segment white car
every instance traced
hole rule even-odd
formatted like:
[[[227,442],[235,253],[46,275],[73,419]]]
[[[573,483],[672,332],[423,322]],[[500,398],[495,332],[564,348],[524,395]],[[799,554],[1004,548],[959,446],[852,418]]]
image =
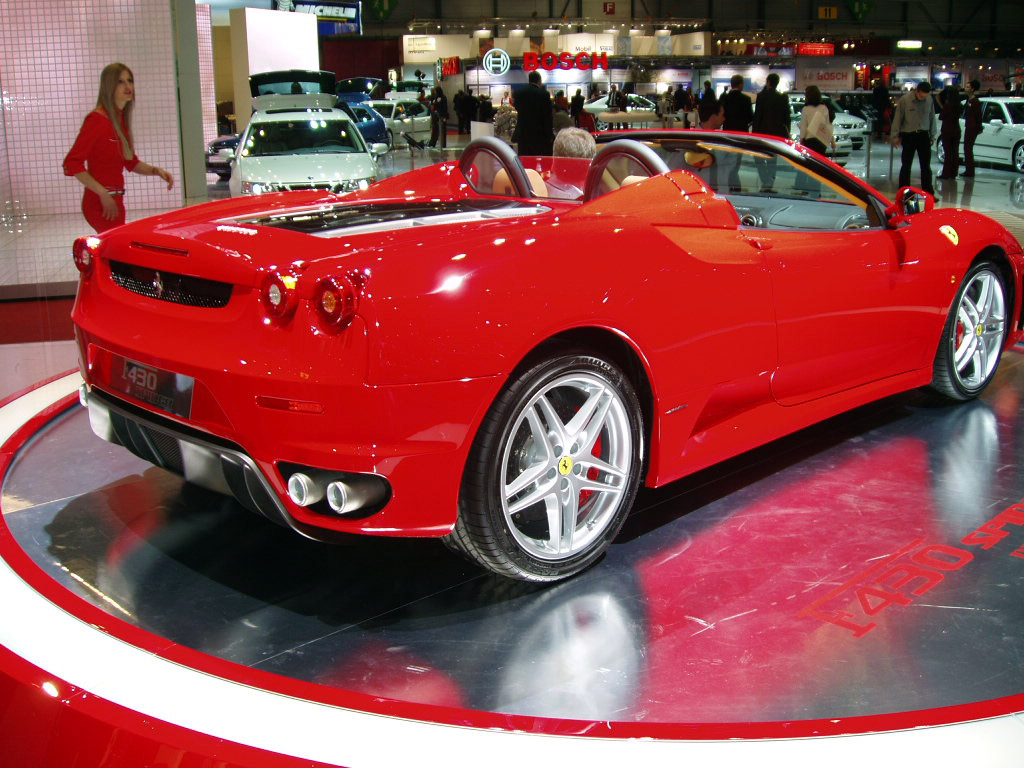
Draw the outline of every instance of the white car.
[[[659,118],[656,111],[656,105],[653,101],[634,93],[628,93],[626,111],[630,113],[629,125],[639,127],[644,123],[659,123]],[[609,130],[610,123],[597,119],[600,114],[608,111],[608,94],[585,104],[584,110],[593,114],[596,124],[596,129],[600,131]]]
[[[871,131],[868,121],[847,112],[837,103],[829,97],[823,95],[822,102],[831,106],[834,113],[833,124],[834,132],[843,134],[851,142],[852,150],[863,148]],[[801,93],[789,94],[789,99],[794,115],[794,122],[799,121],[802,110],[805,104],[805,96]]]
[[[976,161],[1012,166],[1016,171],[1024,173],[1024,97],[981,97],[983,131],[976,137],[973,153]],[[944,162],[944,152],[940,141],[937,152],[939,162]],[[961,117],[961,142],[963,138],[964,121]],[[961,158],[963,153],[961,144]]]
[[[232,196],[294,190],[321,189],[342,193],[365,188],[380,176],[376,157],[388,152],[387,144],[379,143],[368,146],[354,123],[344,111],[328,105],[333,103],[333,96],[318,95],[262,96],[254,100],[257,108],[241,138],[233,158],[229,189]]]
[[[430,116],[428,107],[414,98],[401,99],[373,100],[369,104],[383,117],[389,133],[389,144],[393,146],[407,144],[403,134],[407,134],[416,140],[421,141],[429,140],[431,129]]]
[[[838,113],[833,122],[833,137],[835,144],[834,148],[830,147],[826,157],[839,165],[844,166],[848,162],[854,146],[846,126],[839,118]],[[802,115],[803,101],[802,96],[798,104],[790,100],[792,112],[790,127],[792,141],[800,142],[800,128]]]

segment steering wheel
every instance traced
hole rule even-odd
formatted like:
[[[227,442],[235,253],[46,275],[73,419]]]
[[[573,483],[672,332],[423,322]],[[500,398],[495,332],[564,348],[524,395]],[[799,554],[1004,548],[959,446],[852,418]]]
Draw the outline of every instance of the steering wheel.
[[[473,140],[466,146],[459,160],[459,169],[468,180],[477,156],[481,153],[491,155],[506,172],[517,197],[527,198],[532,196],[531,187],[524,168],[517,155],[507,143],[491,136],[484,136]]]
[[[607,144],[592,161],[588,171],[584,192],[583,200],[588,201],[597,196],[604,174],[610,162],[615,159],[625,157],[639,165],[650,176],[666,173],[670,170],[664,160],[652,149],[646,145],[631,139],[618,139]]]

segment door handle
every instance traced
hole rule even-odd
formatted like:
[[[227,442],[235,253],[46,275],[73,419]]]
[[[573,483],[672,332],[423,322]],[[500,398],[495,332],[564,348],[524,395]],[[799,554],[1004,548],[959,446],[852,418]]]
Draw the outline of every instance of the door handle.
[[[745,240],[753,247],[759,250],[764,251],[770,250],[773,246],[772,242],[764,239],[750,237],[746,237]]]

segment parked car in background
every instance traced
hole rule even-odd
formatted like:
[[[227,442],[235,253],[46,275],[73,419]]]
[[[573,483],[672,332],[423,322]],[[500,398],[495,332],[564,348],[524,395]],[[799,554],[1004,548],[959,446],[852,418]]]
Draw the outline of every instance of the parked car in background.
[[[1001,165],[1009,165],[1018,172],[1024,173],[1024,97],[981,97],[983,131],[977,136],[973,149],[975,160]],[[945,154],[940,141],[938,149],[938,159],[940,163],[944,161]],[[963,139],[963,127],[964,121],[961,117],[961,143]]]
[[[626,111],[649,113],[642,116],[649,119],[642,120],[637,123],[656,123],[659,119],[656,112],[656,103],[635,93],[628,93]],[[584,104],[584,110],[592,114],[596,122],[596,130],[601,131],[607,130],[611,127],[609,123],[598,118],[600,114],[608,111],[608,94]]]
[[[206,173],[216,173],[222,181],[227,180],[231,174],[231,162],[234,156],[240,137],[236,134],[220,136],[209,143],[206,152]]]
[[[850,142],[852,150],[860,149],[864,146],[871,131],[870,124],[864,118],[855,116],[847,111],[828,95],[823,95],[822,102],[829,106],[834,113],[833,126],[835,131],[844,135]],[[794,115],[794,121],[799,121],[801,111],[805,104],[805,97],[803,93],[789,93],[789,99]]]
[[[343,193],[365,188],[379,177],[376,158],[387,152],[388,146],[382,143],[368,145],[354,122],[344,110],[330,106],[336,97],[324,95],[264,96],[254,100],[258,106],[241,138],[233,160],[229,188],[232,196],[263,193],[284,190],[317,189]]]
[[[426,105],[413,98],[386,100],[374,100],[369,103],[383,117],[388,134],[387,143],[392,146],[407,144],[403,134],[407,134],[417,141],[424,141],[429,139],[431,129],[429,111]]]
[[[386,123],[382,115],[377,112],[369,101],[349,101],[339,98],[337,107],[347,112],[366,141],[370,144],[381,143],[386,145],[390,148],[392,144]]]

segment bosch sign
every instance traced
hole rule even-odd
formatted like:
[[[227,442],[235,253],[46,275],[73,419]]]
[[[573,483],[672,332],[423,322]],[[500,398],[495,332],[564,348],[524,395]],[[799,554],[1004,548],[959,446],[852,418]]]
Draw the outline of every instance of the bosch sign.
[[[541,69],[549,71],[557,69],[567,70],[571,69],[588,70],[601,68],[605,70],[609,69],[607,52],[597,53],[582,52],[574,54],[567,52],[562,52],[557,55],[551,52],[540,54],[533,52],[525,52],[523,56],[523,67],[526,72]]]

